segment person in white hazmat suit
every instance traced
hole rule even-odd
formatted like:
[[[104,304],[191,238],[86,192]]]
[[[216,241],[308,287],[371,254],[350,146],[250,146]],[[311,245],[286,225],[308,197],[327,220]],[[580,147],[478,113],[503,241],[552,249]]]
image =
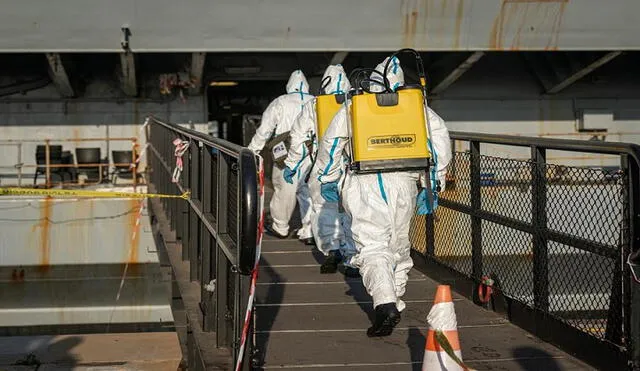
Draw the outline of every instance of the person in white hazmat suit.
[[[311,200],[308,188],[305,182],[295,178],[294,183],[286,183],[283,177],[283,170],[274,164],[272,174],[274,193],[270,203],[271,224],[264,227],[271,234],[281,238],[287,238],[289,234],[289,222],[295,208],[297,199],[302,220],[302,226],[298,232],[298,238],[307,244],[314,244],[310,222],[310,212]],[[309,93],[309,86],[305,76],[302,71],[296,70],[291,75],[286,86],[287,93],[273,100],[263,113],[261,123],[250,143],[248,148],[258,155],[270,138],[290,131],[296,118],[301,112],[304,105],[314,98]],[[302,173],[306,173],[311,165],[311,161],[308,156],[300,163],[298,168]]]
[[[296,120],[291,131],[291,148],[285,161],[286,168],[283,173],[285,181],[291,184],[308,176],[308,185],[310,190],[312,202],[311,223],[313,235],[318,249],[327,257],[320,268],[321,273],[336,273],[339,262],[346,261],[355,253],[353,241],[348,227],[349,223],[345,214],[339,212],[339,203],[325,200],[321,195],[320,184],[317,176],[323,171],[315,166],[309,175],[302,172],[301,166],[306,156],[315,157],[315,153],[306,153],[304,143],[313,139],[317,148],[316,131],[317,127],[316,100],[314,99],[303,107],[302,113]],[[351,87],[347,75],[342,66],[338,64],[328,66],[322,78],[322,94],[343,94],[349,91]],[[345,269],[345,275],[352,277],[359,276],[357,269],[347,265]]]
[[[351,228],[357,252],[350,262],[360,269],[364,285],[372,297],[375,310],[375,321],[367,331],[368,337],[389,336],[400,320],[400,314],[407,305],[402,301],[409,272],[413,265],[410,254],[409,227],[418,202],[418,214],[428,214],[432,205],[428,202],[427,193],[433,191],[429,183],[434,184],[436,180],[428,179],[425,172],[413,171],[357,174],[348,170],[340,194],[346,211],[352,218]],[[349,140],[349,133],[347,117],[347,107],[342,107],[335,116],[319,146],[317,164],[325,169],[320,177],[323,198],[330,200],[339,198],[339,180],[343,171],[341,154]],[[427,111],[432,143],[437,159],[437,175],[441,189],[444,189],[446,167],[451,159],[451,151],[449,134],[444,121],[429,107]],[[386,75],[393,90],[404,84],[404,74],[395,56]],[[375,68],[383,75],[388,58]],[[370,79],[381,82],[382,77],[372,73]],[[376,84],[371,84],[371,92],[382,91]],[[418,194],[418,181],[423,188]]]

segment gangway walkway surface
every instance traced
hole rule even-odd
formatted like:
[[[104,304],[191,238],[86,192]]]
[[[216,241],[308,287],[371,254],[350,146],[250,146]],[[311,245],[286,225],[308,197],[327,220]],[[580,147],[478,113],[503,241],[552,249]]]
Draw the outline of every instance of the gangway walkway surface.
[[[432,304],[436,288],[439,283],[414,268],[411,272],[404,299],[407,304],[400,323],[391,336],[384,338],[367,338],[366,333],[373,317],[372,301],[363,286],[361,279],[346,278],[342,273],[320,274],[319,267],[324,258],[316,249],[305,245],[293,237],[283,240],[264,234],[257,290],[257,314],[256,341],[264,369],[345,370],[421,370],[427,329],[426,316]],[[454,302],[463,357],[468,366],[478,370],[588,370],[592,368],[568,354],[538,339],[497,314],[483,309],[454,292]],[[271,195],[268,191],[265,205],[266,209]]]

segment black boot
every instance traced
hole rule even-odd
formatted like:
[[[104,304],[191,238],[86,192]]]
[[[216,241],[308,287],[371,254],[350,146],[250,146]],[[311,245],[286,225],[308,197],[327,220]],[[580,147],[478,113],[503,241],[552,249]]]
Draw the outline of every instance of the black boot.
[[[400,322],[401,316],[399,311],[398,311],[395,303],[379,304],[375,309],[375,321],[372,327],[367,330],[367,337],[383,337],[391,335],[395,326]]]
[[[300,239],[305,245],[310,246],[314,246],[316,245],[315,240],[312,236],[311,238]]]
[[[329,251],[329,256],[327,256],[324,262],[320,268],[320,273],[323,274],[336,273],[338,269],[338,264],[342,261],[342,257],[341,253],[337,250]]]
[[[360,278],[361,276],[359,272],[359,269],[352,267],[347,267],[349,266],[345,267],[345,271],[344,273],[345,277],[352,278]]]
[[[288,235],[283,235],[274,230],[272,224],[269,224],[265,225],[265,231],[269,234],[276,237],[281,239],[285,239],[288,238]]]

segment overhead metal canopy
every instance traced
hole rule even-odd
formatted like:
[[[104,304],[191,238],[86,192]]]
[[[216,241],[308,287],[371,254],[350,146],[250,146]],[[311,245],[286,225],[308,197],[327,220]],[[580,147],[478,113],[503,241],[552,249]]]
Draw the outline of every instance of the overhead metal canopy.
[[[374,2],[367,0],[269,0],[193,0],[186,2],[167,0],[113,0],[100,2],[81,0],[0,0],[0,35],[0,52],[10,53],[27,52],[120,52],[124,38],[123,27],[130,30],[129,47],[132,52],[312,51],[386,51],[409,47],[424,51],[550,50],[640,50],[640,22],[635,21],[640,9],[640,2],[636,0],[602,1],[598,0],[391,0]]]

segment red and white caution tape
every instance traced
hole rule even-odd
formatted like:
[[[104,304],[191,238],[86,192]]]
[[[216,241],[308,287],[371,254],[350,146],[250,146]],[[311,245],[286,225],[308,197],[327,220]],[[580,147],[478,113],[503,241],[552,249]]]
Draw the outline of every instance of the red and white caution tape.
[[[259,183],[259,211],[260,219],[258,224],[257,239],[256,254],[254,266],[251,276],[250,293],[243,327],[242,331],[239,351],[235,371],[241,371],[243,360],[249,329],[250,319],[252,314],[255,295],[255,291],[258,275],[258,269],[261,251],[261,246],[264,227],[264,200],[265,196],[264,187],[264,170],[262,157],[256,156],[258,159]]]
[[[172,178],[172,183],[178,183],[179,179],[180,179],[180,175],[183,169],[183,164],[182,157],[186,152],[189,146],[189,142],[179,139],[174,139],[173,143],[175,147],[174,154],[176,158],[176,166],[173,173]]]

